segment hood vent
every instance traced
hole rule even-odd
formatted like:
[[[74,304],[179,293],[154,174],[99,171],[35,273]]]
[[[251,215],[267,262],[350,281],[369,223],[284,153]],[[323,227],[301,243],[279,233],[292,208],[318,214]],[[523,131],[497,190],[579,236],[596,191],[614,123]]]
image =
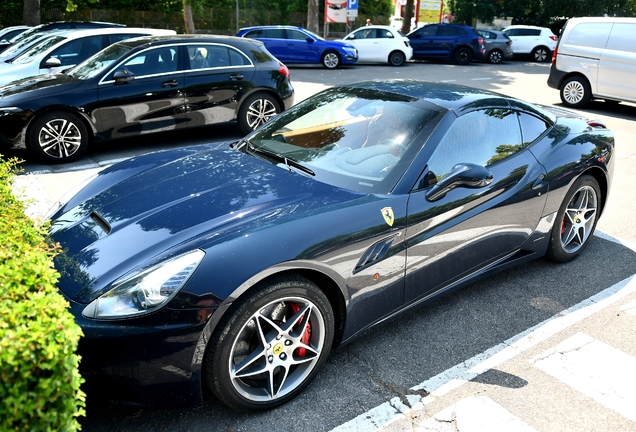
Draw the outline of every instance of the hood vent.
[[[397,235],[393,235],[378,242],[371,246],[363,255],[360,259],[354,270],[354,274],[358,272],[383,259],[386,255],[395,239],[396,239]]]
[[[108,235],[111,231],[111,227],[110,225],[102,216],[95,212],[92,212],[90,215],[91,218],[95,223],[98,226]]]

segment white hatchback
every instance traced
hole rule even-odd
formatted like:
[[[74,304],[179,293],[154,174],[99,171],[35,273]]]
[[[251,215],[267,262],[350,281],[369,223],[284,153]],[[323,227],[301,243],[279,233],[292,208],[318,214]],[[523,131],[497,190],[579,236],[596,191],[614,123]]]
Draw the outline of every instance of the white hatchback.
[[[512,25],[504,29],[503,33],[509,37],[513,42],[514,54],[529,54],[534,61],[539,62],[546,62],[551,60],[552,54],[557,44],[558,38],[549,28],[523,25]]]
[[[402,34],[400,30],[390,26],[371,25],[362,27],[345,36],[343,41],[352,45],[358,50],[358,59],[357,63],[388,63],[395,66],[399,66],[412,58],[413,50],[407,37]]]
[[[16,80],[41,74],[58,72],[70,68],[110,45],[119,41],[135,37],[150,35],[173,35],[177,33],[172,30],[121,27],[123,28],[102,28],[83,30],[62,30],[49,32],[34,44],[10,60],[0,63],[0,86]]]

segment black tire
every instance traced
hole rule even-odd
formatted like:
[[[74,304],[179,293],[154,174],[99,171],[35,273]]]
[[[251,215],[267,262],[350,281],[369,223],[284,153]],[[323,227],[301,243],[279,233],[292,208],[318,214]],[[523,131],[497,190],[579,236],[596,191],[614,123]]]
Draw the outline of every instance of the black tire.
[[[551,50],[544,46],[538,46],[533,49],[531,53],[531,58],[535,61],[541,63],[551,60]]]
[[[405,62],[406,58],[403,52],[399,51],[394,51],[390,53],[388,60],[389,64],[393,66],[402,66]]]
[[[454,61],[458,64],[462,65],[466,65],[470,63],[472,60],[473,55],[471,50],[467,48],[463,47],[457,49],[454,54]]]
[[[325,68],[330,69],[334,69],[340,66],[341,61],[339,54],[335,51],[330,50],[323,53],[321,60],[321,62]]]
[[[568,107],[579,108],[586,106],[591,101],[591,88],[587,79],[581,76],[575,76],[565,80],[560,89],[560,96],[563,103]]]
[[[333,340],[335,327],[333,311],[327,298],[321,290],[308,280],[299,276],[277,278],[243,298],[239,298],[219,323],[208,345],[204,365],[203,378],[214,395],[227,406],[240,411],[250,411],[270,409],[283,404],[295,397],[311,383],[328,357]]]
[[[502,51],[497,49],[492,49],[488,54],[488,61],[493,64],[498,64],[502,62],[504,57]]]
[[[551,231],[550,242],[546,256],[556,262],[569,262],[581,254],[591,239],[597,223],[600,210],[601,195],[599,186],[596,180],[590,175],[584,175],[576,180],[566,195],[564,200],[559,209]]]
[[[36,117],[29,129],[27,136],[27,147],[40,159],[49,163],[61,163],[70,162],[80,157],[87,149],[90,139],[88,129],[79,117],[73,113],[62,111],[51,111]]]
[[[238,113],[238,117],[237,121],[242,132],[247,135],[255,129],[268,121],[274,116],[281,112],[281,108],[279,103],[273,96],[266,93],[256,93],[246,98],[240,108]]]

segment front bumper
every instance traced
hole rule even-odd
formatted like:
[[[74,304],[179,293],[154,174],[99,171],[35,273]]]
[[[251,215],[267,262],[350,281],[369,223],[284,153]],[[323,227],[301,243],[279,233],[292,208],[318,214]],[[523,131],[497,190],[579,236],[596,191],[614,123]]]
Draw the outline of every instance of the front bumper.
[[[7,148],[18,147],[23,146],[25,137],[23,135],[27,125],[33,116],[33,111],[29,110],[24,110],[17,107],[0,107],[0,146]]]
[[[217,308],[176,310],[165,307],[153,314],[133,319],[105,321],[90,320],[83,316],[82,312],[86,305],[75,302],[64,296],[70,305],[70,311],[85,335],[79,341],[78,353],[81,357],[80,372],[87,381],[88,389],[99,388],[100,393],[111,394],[118,400],[146,403],[157,405],[198,405],[202,403],[201,369],[203,356],[197,349],[197,343],[209,316]]]

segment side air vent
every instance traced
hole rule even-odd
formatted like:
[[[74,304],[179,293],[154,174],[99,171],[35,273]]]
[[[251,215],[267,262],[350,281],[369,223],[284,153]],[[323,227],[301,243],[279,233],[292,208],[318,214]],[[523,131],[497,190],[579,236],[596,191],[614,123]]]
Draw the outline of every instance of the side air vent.
[[[356,266],[354,270],[354,274],[358,272],[383,259],[386,255],[397,236],[395,235],[388,238],[382,240],[372,245],[362,256]]]
[[[108,235],[111,231],[111,227],[110,225],[102,216],[95,212],[92,212],[90,215],[91,219]]]

